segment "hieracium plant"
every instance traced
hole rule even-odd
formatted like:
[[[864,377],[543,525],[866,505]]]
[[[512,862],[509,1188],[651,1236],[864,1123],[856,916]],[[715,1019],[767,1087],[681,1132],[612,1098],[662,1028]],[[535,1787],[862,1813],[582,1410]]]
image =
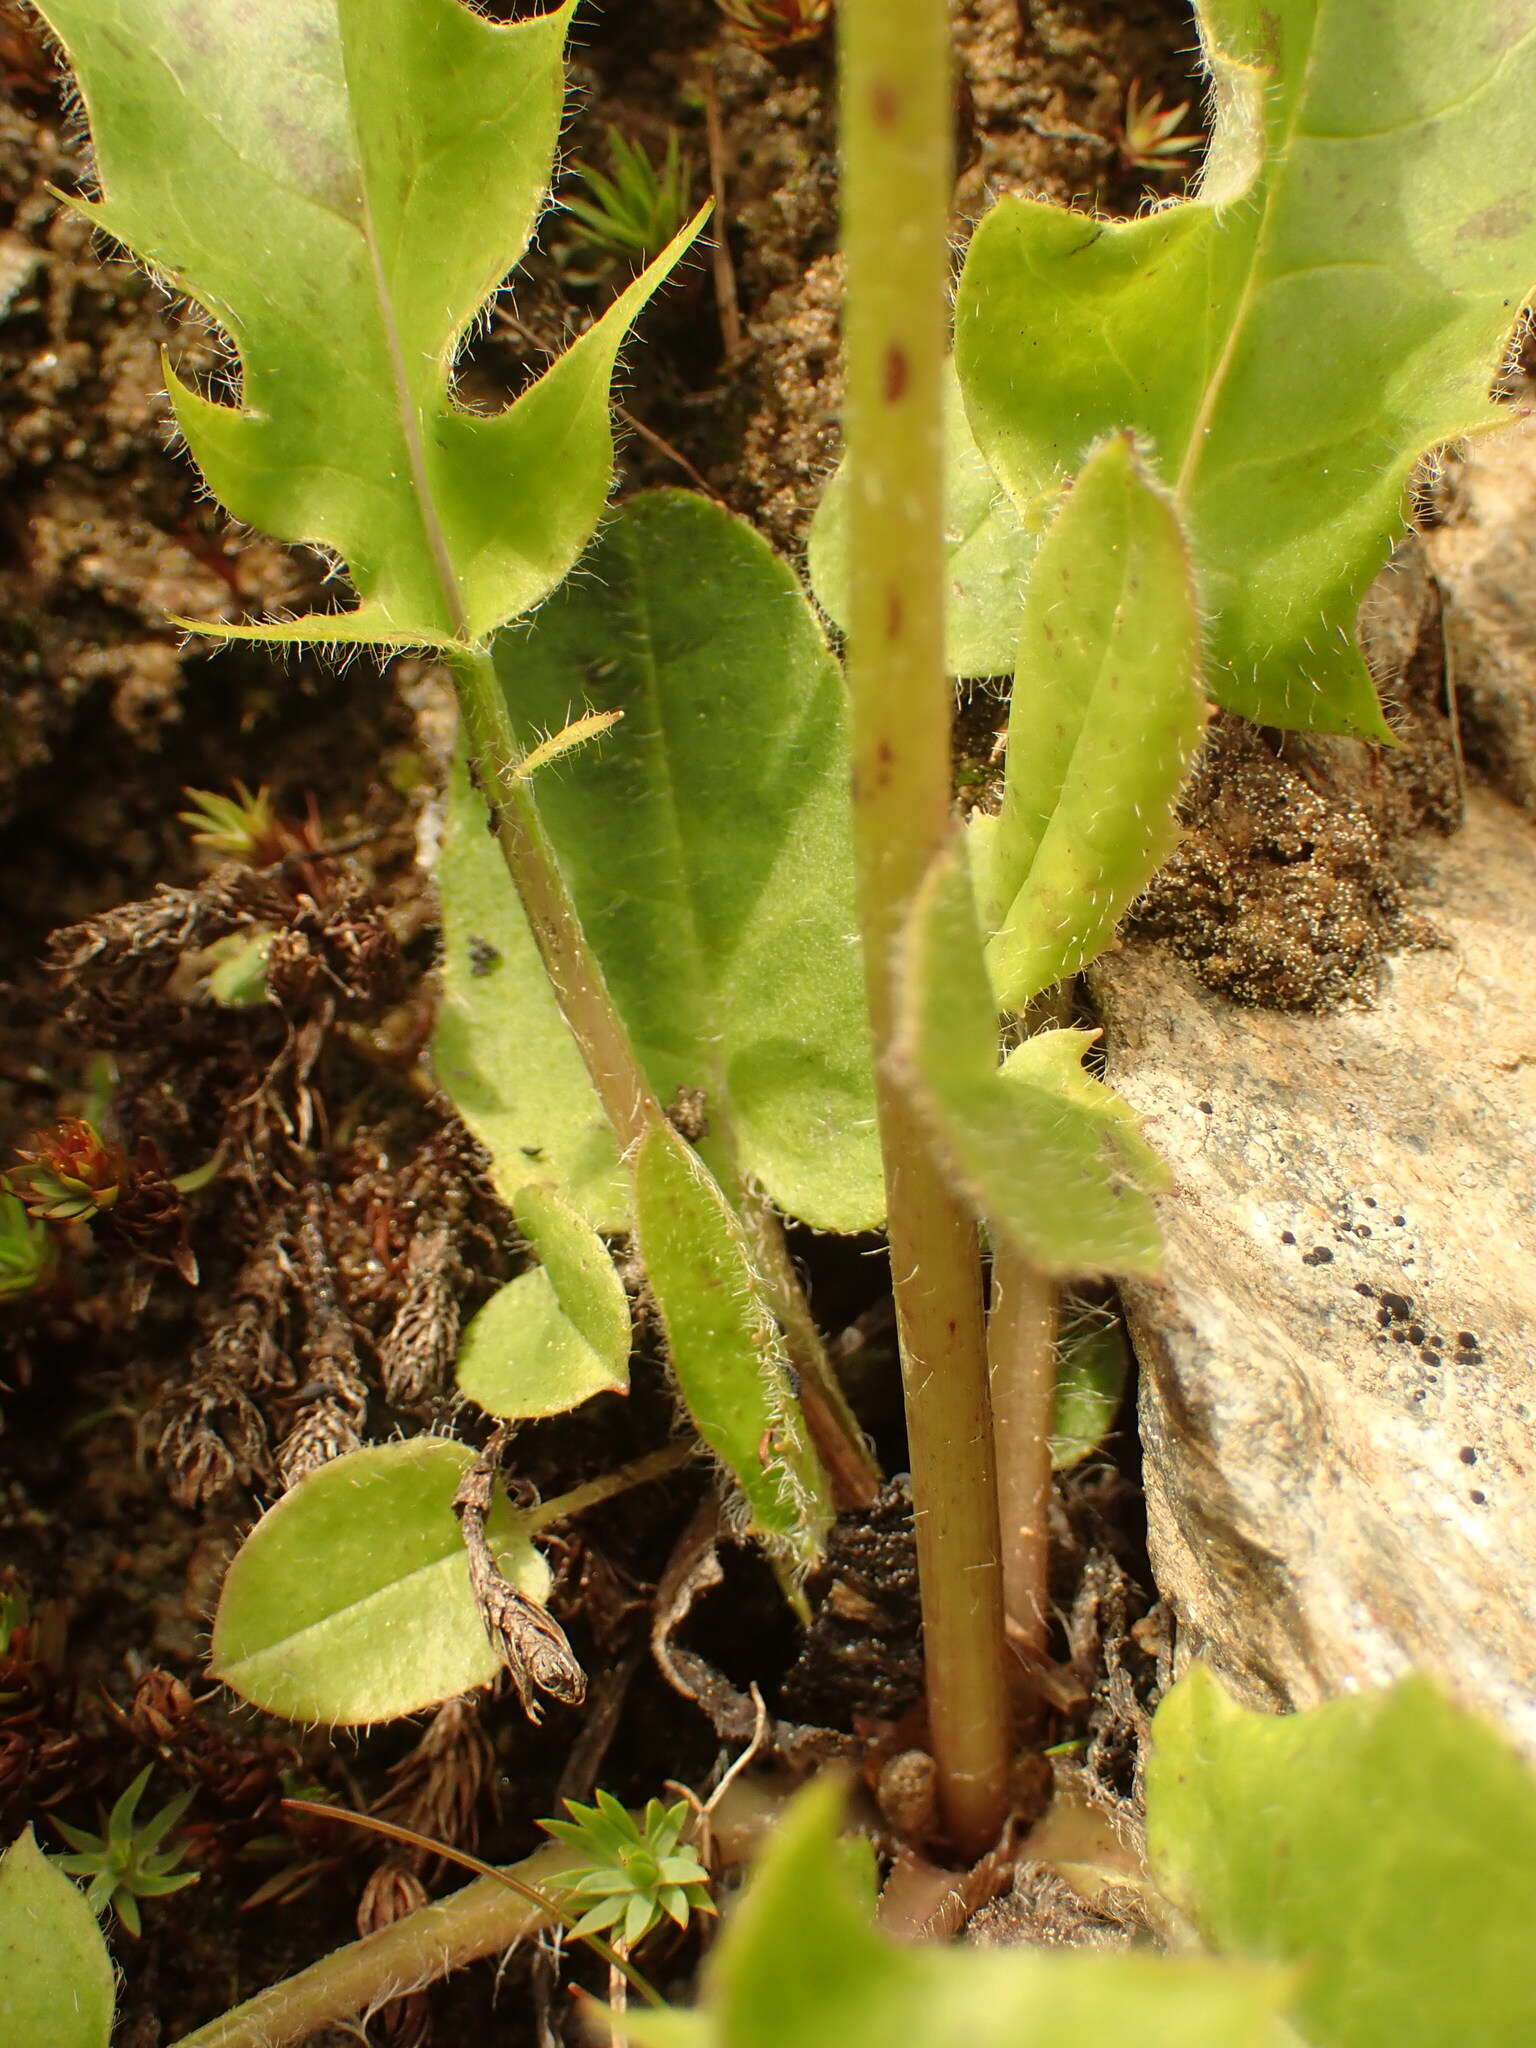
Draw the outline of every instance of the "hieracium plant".
[[[765,1546],[792,1601],[838,1507],[867,1503],[879,1481],[786,1256],[781,1220],[890,1235],[917,1518],[931,1740],[950,1845],[984,1851],[1007,1815],[1011,1633],[1026,1663],[1042,1652],[1057,1296],[1066,1280],[1156,1269],[1158,1168],[1125,1105],[1083,1066],[1092,1034],[1063,1023],[1058,992],[1102,947],[1177,835],[1176,802],[1213,701],[1269,724],[1389,737],[1352,628],[1359,601],[1402,525],[1410,471],[1428,447],[1479,427],[1536,259],[1536,212],[1523,142],[1536,50],[1522,7],[1376,0],[1204,0],[1197,13],[1212,93],[1211,140],[1194,194],[1132,223],[1006,199],[977,228],[950,312],[950,51],[943,0],[841,0],[848,459],[819,516],[810,563],[819,600],[847,633],[842,671],[793,570],[745,525],[699,497],[655,492],[610,516],[610,375],[628,327],[700,228],[696,219],[506,411],[475,415],[452,396],[455,353],[525,246],[551,180],[570,7],[501,27],[452,0],[48,1],[89,114],[102,192],[86,213],[211,315],[239,361],[238,404],[170,382],[190,456],[235,517],[337,557],[357,602],[334,615],[198,629],[227,637],[432,652],[454,677],[464,733],[439,876],[447,947],[435,1073],[484,1144],[533,1261],[469,1326],[459,1388],[498,1420],[556,1413],[628,1386],[630,1308],[607,1239],[633,1240],[686,1416],[719,1469],[739,1532]],[[302,1481],[260,1522],[230,1570],[213,1638],[215,1671],[254,1703],[301,1718],[357,1723],[409,1712],[512,1668],[522,1696],[579,1697],[528,1514],[495,1493],[491,1465],[449,1439],[361,1450]],[[1014,675],[1001,807],[959,826],[949,776],[953,676]],[[1267,1977],[1243,1990],[1246,2033],[1219,2000],[1156,2038],[1264,2041],[1283,1994]]]

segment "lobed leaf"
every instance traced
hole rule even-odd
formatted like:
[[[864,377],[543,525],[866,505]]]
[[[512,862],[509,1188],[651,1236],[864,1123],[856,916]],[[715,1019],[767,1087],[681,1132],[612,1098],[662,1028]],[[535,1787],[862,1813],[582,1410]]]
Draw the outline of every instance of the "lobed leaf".
[[[792,1571],[810,1565],[819,1555],[832,1516],[824,1477],[806,1434],[781,1336],[761,1289],[741,1226],[694,1152],[668,1124],[654,1126],[639,1145],[634,1161],[638,1243],[664,1326],[670,1361],[694,1426],[740,1487],[748,1527],[781,1565]]]
[[[1177,841],[1176,798],[1201,739],[1206,713],[1200,690],[1200,626],[1191,574],[1177,514],[1123,434],[1093,451],[1043,539],[1026,596],[1010,710],[1006,778],[1001,811],[975,862],[990,976],[998,1008],[1021,1011],[1034,996],[1088,964],[1110,941],[1120,919]]]
[[[1494,422],[1488,390],[1536,268],[1536,171],[1526,142],[1536,78],[1536,23],[1522,0],[1200,0],[1200,35],[1214,84],[1214,123],[1205,171],[1195,196],[1130,222],[1105,221],[1019,197],[1003,198],[975,231],[958,292],[955,354],[975,439],[1031,529],[1039,529],[1060,487],[1104,433],[1127,427],[1148,440],[1186,518],[1211,628],[1212,692],[1222,705],[1273,725],[1388,736],[1353,628],[1360,601],[1404,522],[1409,473],[1427,448]]]
[[[680,1087],[703,1088],[712,1146],[726,1150],[787,1212],[822,1228],[851,1232],[877,1225],[884,1211],[869,1042],[856,937],[848,805],[849,757],[842,681],[791,570],[745,523],[698,496],[666,491],[630,500],[607,526],[583,567],[526,626],[499,639],[496,656],[520,739],[528,746],[584,709],[624,713],[611,732],[537,771],[539,807],[605,977],[658,1097],[667,1103]]]
[[[587,332],[506,410],[472,414],[452,395],[454,357],[485,302],[522,255],[547,188],[563,102],[563,44],[574,6],[500,25],[457,0],[179,0],[49,0],[42,11],[65,44],[86,105],[103,197],[80,210],[209,311],[239,353],[239,404],[219,405],[168,371],[176,419],[209,486],[236,517],[288,541],[320,544],[344,559],[361,602],[356,611],[251,627],[202,627],[227,636],[443,646],[475,641],[540,600],[569,569],[599,518],[610,482],[609,381],[628,324],[698,231],[696,219]]]
[[[1229,1699],[1209,1672],[1197,1665],[1172,1689],[1155,1716],[1148,1780],[1148,1841],[1155,1876],[1212,1947],[1227,1953],[1307,1964],[1295,2010],[1298,2024],[1312,2048],[1432,2048],[1473,2039],[1485,2048],[1521,2048],[1536,2037],[1536,1978],[1530,1968],[1529,1876],[1536,1867],[1536,1775],[1481,1718],[1455,1707],[1423,1677],[1286,1716],[1247,1711]]]
[[[945,491],[944,517],[948,592],[945,659],[949,673],[963,678],[1010,673],[1015,663],[1019,610],[1036,542],[992,472],[971,434],[952,360],[944,373]],[[844,627],[848,612],[847,553],[847,463],[835,470],[817,507],[808,538],[807,568],[818,603],[837,625]]]
[[[486,829],[486,808],[461,759],[453,766],[436,877],[442,917],[441,996],[432,1045],[432,1071],[461,1117],[490,1155],[496,1192],[512,1208],[524,1186],[553,1180],[571,1205],[597,1230],[627,1229],[632,1212],[628,1181],[614,1139],[548,980],[495,839]]]
[[[0,1858],[0,2039],[7,2048],[108,2048],[116,1993],[112,1965],[98,1922],[83,1893],[37,1847],[29,1826]]]
[[[502,1287],[477,1313],[465,1331],[456,1370],[459,1392],[491,1414],[506,1419],[553,1415],[573,1408],[602,1392],[627,1392],[631,1331],[628,1297],[601,1238],[551,1186],[530,1183],[519,1190],[512,1203],[515,1221],[540,1263]]]
[[[1140,1954],[1046,1953],[1025,1946],[995,1949],[895,1943],[873,1928],[868,1893],[850,1870],[849,1844],[837,1839],[843,1789],[825,1777],[798,1795],[758,1864],[745,1895],[706,1961],[702,2006],[692,2013],[632,2009],[623,2016],[624,2032],[645,2048],[887,2048],[893,2040],[923,2048],[1099,2048],[1121,2042],[1145,2048],[1278,2048],[1277,2024],[1290,1988],[1290,1973],[1252,1964]]]
[[[1009,1237],[1040,1269],[1063,1275],[1153,1271],[1159,1262],[1160,1240],[1150,1191],[1167,1179],[1128,1105],[1080,1066],[1095,1033],[1052,1029],[1027,1040],[998,1065],[996,1019],[963,844],[937,861],[915,898],[900,970],[900,1017],[892,1064],[926,1121],[956,1181],[995,1233]]]
[[[294,1720],[361,1725],[406,1715],[493,1680],[499,1668],[474,1600],[453,1496],[474,1456],[466,1446],[443,1439],[422,1438],[352,1452],[313,1472],[264,1515],[238,1551],[224,1580],[213,1629],[211,1672],[253,1704]],[[512,1509],[498,1496],[485,1529],[503,1572],[530,1600],[543,1604],[550,1590],[550,1571]]]

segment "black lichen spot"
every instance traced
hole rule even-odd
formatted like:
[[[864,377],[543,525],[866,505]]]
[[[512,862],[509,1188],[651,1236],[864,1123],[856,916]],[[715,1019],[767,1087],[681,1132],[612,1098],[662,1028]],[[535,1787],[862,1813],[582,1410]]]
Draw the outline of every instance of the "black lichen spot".
[[[1355,1291],[1364,1297],[1371,1298],[1374,1294],[1374,1290],[1368,1282],[1358,1281],[1355,1285]]]
[[[1287,1230],[1281,1233],[1280,1241],[1286,1245],[1293,1245],[1297,1242],[1294,1232]]]
[[[1358,1238],[1367,1239],[1371,1237],[1373,1233],[1369,1226],[1362,1224],[1357,1224],[1354,1228],[1354,1233]]]
[[[1425,1342],[1426,1332],[1422,1325],[1414,1324],[1409,1327],[1408,1334],[1409,1341],[1415,1345],[1421,1345]]]
[[[1214,1114],[1213,1105],[1209,1100],[1202,1100],[1198,1102],[1198,1107],[1202,1113],[1209,1115]]]
[[[1413,1304],[1409,1298],[1399,1293],[1385,1291],[1380,1297],[1381,1304],[1391,1320],[1407,1322],[1412,1318]]]
[[[1486,1504],[1486,1495],[1481,1489],[1472,1489],[1469,1495],[1470,1500],[1475,1504],[1480,1505]]]
[[[1471,1446],[1463,1446],[1458,1454],[1462,1463],[1470,1466],[1476,1464],[1478,1456],[1476,1449]]]
[[[1324,1246],[1314,1246],[1311,1250],[1303,1255],[1303,1263],[1310,1266],[1320,1266],[1333,1262],[1334,1256],[1332,1250]]]

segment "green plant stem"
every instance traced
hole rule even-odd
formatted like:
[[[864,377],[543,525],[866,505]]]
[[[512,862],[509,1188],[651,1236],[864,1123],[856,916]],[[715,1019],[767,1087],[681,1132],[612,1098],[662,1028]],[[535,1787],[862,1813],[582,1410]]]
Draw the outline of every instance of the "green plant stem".
[[[547,1887],[575,1862],[572,1850],[550,1842],[517,1864],[496,1871],[370,1935],[340,1949],[185,2036],[176,2048],[296,2048],[325,2026],[348,2021],[483,1956],[499,1954],[560,1918],[558,1902],[543,1898]],[[754,1853],[776,1825],[785,1797],[783,1788],[766,1780],[738,1778],[725,1787],[711,1818],[717,1852],[725,1866],[738,1865]],[[336,1821],[377,1825],[373,1817],[337,1812]],[[453,1862],[467,1860],[449,1845],[430,1844]],[[378,1832],[412,1834],[385,1824]]]
[[[894,961],[911,895],[952,831],[949,758],[951,691],[943,660],[944,575],[941,376],[946,346],[951,106],[949,23],[945,0],[842,0],[841,24],[850,586],[848,668],[853,714],[855,842],[865,968],[877,1062],[878,1107],[917,1518],[930,1726],[946,1828],[960,1852],[981,1854],[997,1837],[1007,1806],[1008,1718],[996,1492],[976,1225],[940,1171],[915,1114],[885,1073],[895,1013]]]
[[[1057,1282],[1005,1242],[994,1248],[991,1304],[987,1328],[993,1432],[997,1467],[1005,1612],[1019,1645],[1040,1656],[1045,1653],[1049,1618],[1048,1569],[1052,1466],[1051,1437],[1054,1415],[1060,1289]]]
[[[663,1116],[607,988],[602,969],[588,943],[528,785],[517,773],[522,756],[491,654],[484,648],[455,653],[450,664],[469,742],[471,764],[510,875],[523,906],[545,970],[621,1150],[634,1144]]]
[[[523,1530],[529,1537],[583,1512],[637,1486],[651,1482],[685,1466],[697,1453],[693,1443],[672,1444],[543,1502],[522,1515]]]
[[[455,653],[450,664],[469,743],[471,766],[548,977],[621,1151],[629,1151],[665,1114],[643,1071],[589,943],[536,807],[498,673],[488,649]],[[775,1223],[771,1231],[742,1188],[725,1183],[766,1269],[764,1277],[808,1398],[803,1404],[808,1428],[844,1506],[871,1498],[879,1483],[866,1444],[828,1361]],[[771,1256],[776,1235],[780,1256]]]
[[[499,1881],[486,1876],[459,1891],[329,1955],[182,2038],[179,2048],[292,2048],[320,2030],[440,1978],[469,1961],[505,1950],[551,1923],[551,1914]],[[572,1862],[571,1851],[549,1844],[512,1868],[511,1874],[534,1888],[546,1885]]]
[[[830,1359],[791,1258],[778,1213],[757,1188],[745,1183],[737,1204],[760,1278],[782,1329],[789,1358],[799,1377],[799,1397],[814,1444],[827,1470],[838,1510],[868,1508],[880,1492],[882,1475]]]

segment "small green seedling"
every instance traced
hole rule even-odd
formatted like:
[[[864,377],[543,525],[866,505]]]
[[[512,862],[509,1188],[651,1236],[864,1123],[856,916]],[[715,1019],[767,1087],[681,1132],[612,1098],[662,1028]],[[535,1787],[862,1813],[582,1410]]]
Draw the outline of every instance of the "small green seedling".
[[[188,1849],[187,1839],[171,1834],[194,1797],[191,1791],[180,1792],[146,1822],[137,1821],[137,1807],[154,1766],[145,1766],[109,1811],[100,1810],[101,1830],[99,1836],[53,1816],[53,1824],[71,1845],[73,1852],[52,1858],[59,1869],[90,1880],[86,1892],[87,1902],[100,1917],[110,1906],[127,1933],[136,1938],[142,1931],[139,1900],[170,1895],[198,1881],[199,1872],[177,1869]]]
[[[611,1795],[599,1789],[592,1807],[566,1800],[568,1819],[541,1821],[544,1831],[576,1852],[581,1861],[550,1887],[582,1913],[571,1932],[578,1937],[608,1932],[630,1952],[665,1918],[684,1929],[695,1912],[714,1913],[708,1870],[682,1838],[693,1812],[682,1799],[669,1807],[653,1797],[637,1820]]]
[[[607,131],[609,169],[606,173],[589,164],[577,163],[572,168],[588,196],[564,196],[562,206],[584,231],[574,244],[581,254],[649,261],[665,248],[687,221],[691,200],[691,173],[683,158],[678,130],[669,130],[662,159],[654,161],[641,146],[610,125]]]

